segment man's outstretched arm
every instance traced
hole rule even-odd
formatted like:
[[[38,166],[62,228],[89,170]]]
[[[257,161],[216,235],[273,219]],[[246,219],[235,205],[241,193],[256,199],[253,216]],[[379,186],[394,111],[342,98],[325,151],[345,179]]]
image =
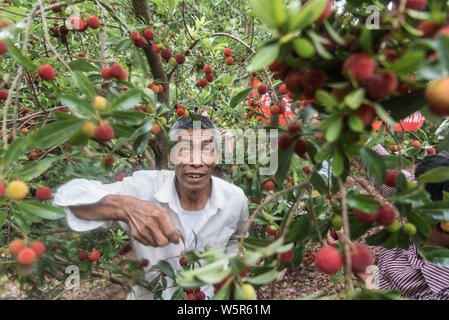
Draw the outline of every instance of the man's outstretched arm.
[[[141,200],[132,196],[120,195],[108,195],[99,202],[94,204],[75,206],[69,206],[70,209],[76,217],[85,220],[100,220],[123,221],[129,225],[133,237],[144,245],[159,246],[165,246],[171,242],[178,243],[181,235],[171,218],[167,210],[150,201]]]

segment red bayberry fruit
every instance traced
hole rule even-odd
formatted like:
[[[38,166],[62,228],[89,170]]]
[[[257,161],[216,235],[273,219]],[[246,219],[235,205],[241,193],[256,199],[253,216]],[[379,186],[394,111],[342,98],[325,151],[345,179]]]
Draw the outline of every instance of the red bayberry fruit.
[[[206,79],[208,82],[212,82],[214,79],[213,75],[210,73],[208,74],[206,74]]]
[[[366,127],[370,126],[374,120],[376,116],[376,112],[374,108],[368,105],[364,104],[363,103],[355,112],[355,114],[361,119],[365,126]]]
[[[436,153],[436,149],[432,147],[431,148],[427,148],[426,150],[429,155],[432,155]]]
[[[208,65],[204,67],[204,72],[207,74],[212,72],[212,70],[211,66]]]
[[[279,88],[279,92],[281,95],[285,95],[288,94],[288,91],[285,84],[282,84]]]
[[[229,66],[234,64],[234,60],[233,57],[227,57],[225,61],[226,65],[227,65]]]
[[[108,67],[106,67],[102,69],[101,74],[101,75],[104,80],[108,80],[112,79],[112,76],[110,74],[110,68]]]
[[[184,64],[186,59],[186,57],[184,55],[180,54],[181,55],[177,55],[176,54],[175,59],[178,65],[179,64]]]
[[[133,30],[130,34],[131,38],[133,41],[137,41],[141,36],[139,32],[137,30]]]
[[[226,48],[223,50],[223,54],[227,57],[231,56],[232,52],[230,48]]]
[[[396,216],[395,210],[392,207],[388,206],[380,206],[377,212],[377,216],[376,221],[379,224],[383,226],[388,226],[392,224],[395,220]]]
[[[262,85],[258,87],[258,93],[262,95],[266,93],[267,91],[267,87]]]
[[[280,107],[277,105],[275,105],[271,107],[270,110],[271,114],[279,114],[280,112]]]
[[[296,93],[296,92],[299,88],[301,83],[301,75],[296,71],[292,71],[288,73],[289,74],[285,77],[285,81],[286,87],[288,91]]]
[[[359,221],[363,222],[368,223],[375,221],[378,215],[378,211],[370,213],[366,213],[355,209],[355,210],[352,211]]]
[[[70,25],[73,30],[78,31],[80,32],[84,30],[85,25],[83,20],[82,18],[78,16],[75,16],[70,19]]]
[[[419,37],[421,38],[433,38],[437,33],[440,29],[440,24],[435,22],[429,21],[423,21],[419,23],[419,25],[415,28],[423,32],[423,35]]]
[[[8,92],[5,90],[0,90],[0,100],[6,100],[8,97]]]
[[[44,187],[42,188],[38,188],[36,191],[36,197],[40,200],[49,200],[51,198],[52,192],[51,194],[51,189],[48,187]]]
[[[149,264],[149,260],[145,258],[141,260],[140,266],[143,267],[147,267]]]
[[[4,40],[0,40],[0,54],[3,54],[7,52],[7,48],[6,44]]]
[[[188,264],[185,257],[184,256],[180,258],[179,263],[181,266],[186,266]]]
[[[177,111],[177,115],[179,116],[183,116],[185,112],[186,111],[182,108],[178,108]]]
[[[384,72],[372,75],[368,80],[366,86],[367,93],[370,98],[374,100],[379,100],[387,97],[397,90],[398,86],[398,80],[396,75],[392,72]]]
[[[304,88],[317,91],[316,90],[321,88],[325,86],[324,85],[326,81],[326,76],[324,72],[322,70],[318,69],[309,69],[311,70],[307,70],[301,78],[301,84],[302,84]]]
[[[342,69],[342,73],[345,74],[349,71],[353,74],[354,78],[359,82],[365,82],[371,77],[374,72],[376,64],[375,60],[370,56],[364,53],[355,54],[350,56],[345,62]]]
[[[84,250],[80,251],[78,254],[78,258],[80,261],[84,261],[88,259],[89,257],[88,252]]]
[[[101,255],[99,251],[93,251],[89,256],[89,260],[93,262],[98,261]]]
[[[283,134],[279,139],[278,145],[279,143],[279,148],[284,150],[289,148],[291,145],[293,140],[291,135],[289,134]]]
[[[14,255],[16,255],[25,248],[25,242],[21,239],[15,239],[9,243],[9,252]]]
[[[197,300],[194,294],[190,293],[189,295],[188,293],[188,300]]]
[[[20,251],[17,257],[16,262],[20,265],[29,265],[33,263],[36,258],[36,254],[34,250],[30,248],[24,248],[24,249]]]
[[[396,179],[399,173],[399,171],[397,170],[388,170],[387,173],[385,184],[386,185],[390,187],[395,188],[396,184]]]
[[[275,184],[271,181],[267,181],[265,184],[265,190],[267,191],[271,191],[275,188]]]
[[[355,243],[352,247],[352,253],[351,257],[352,265],[352,271],[355,273],[366,272],[366,268],[374,263],[374,259],[369,249],[366,247],[362,245]]]
[[[167,61],[171,58],[172,54],[171,50],[167,48],[165,48],[161,50],[161,54],[162,58],[163,58]]]
[[[36,258],[40,258],[45,252],[46,249],[45,244],[39,241],[37,241],[32,243],[31,243],[29,247],[33,250],[34,250],[35,254],[36,254]]]
[[[98,17],[93,15],[91,16],[89,16],[86,22],[88,27],[92,28],[93,29],[98,29],[100,25],[100,21]]]
[[[114,138],[114,131],[112,127],[108,124],[101,124],[96,127],[95,132],[94,138],[99,141],[102,142],[106,142]]]
[[[147,30],[144,30],[143,35],[146,40],[150,41],[154,39],[154,32],[149,29],[145,29]]]
[[[205,300],[206,297],[204,292],[200,290],[200,292],[199,290],[196,296],[197,300]]]
[[[146,41],[144,37],[140,37],[136,40],[134,40],[134,44],[138,47],[144,47],[146,43]]]
[[[315,262],[318,269],[322,272],[331,275],[336,274],[341,268],[343,264],[343,260],[341,255],[336,247],[330,246],[325,246],[319,250],[316,256]]]
[[[280,258],[281,263],[285,263],[287,264],[292,262],[294,257],[293,251],[291,250],[281,253]]]
[[[46,81],[50,81],[54,79],[56,75],[56,73],[55,69],[51,66],[47,64],[43,65],[42,65],[37,68],[37,71],[40,78]]]
[[[300,157],[304,157],[307,151],[307,145],[305,141],[306,140],[300,139],[299,138],[295,145],[295,153]]]
[[[152,44],[152,51],[157,54],[161,53],[160,52],[160,50],[157,44]]]
[[[207,80],[203,78],[204,79],[200,79],[197,83],[197,87],[198,86],[202,88],[204,88],[207,84]]]

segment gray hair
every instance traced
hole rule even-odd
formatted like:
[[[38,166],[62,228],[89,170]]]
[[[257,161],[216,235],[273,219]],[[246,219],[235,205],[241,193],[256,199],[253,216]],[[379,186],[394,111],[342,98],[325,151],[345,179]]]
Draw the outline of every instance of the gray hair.
[[[215,143],[217,148],[220,147],[221,136],[215,124],[208,118],[204,116],[197,114],[193,114],[191,113],[189,117],[182,118],[176,121],[172,127],[169,132],[169,137],[172,142],[176,142],[178,137],[178,130],[194,130],[194,123],[200,122],[201,129],[207,129],[213,132]]]

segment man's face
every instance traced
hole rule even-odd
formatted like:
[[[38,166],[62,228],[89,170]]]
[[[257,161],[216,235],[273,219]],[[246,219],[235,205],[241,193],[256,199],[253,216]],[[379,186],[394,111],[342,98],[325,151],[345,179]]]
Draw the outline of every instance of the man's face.
[[[170,153],[170,162],[175,165],[175,172],[180,188],[188,192],[197,192],[205,190],[209,187],[211,176],[217,160],[214,137],[212,131],[206,129],[194,130],[180,130],[178,134],[178,139]]]

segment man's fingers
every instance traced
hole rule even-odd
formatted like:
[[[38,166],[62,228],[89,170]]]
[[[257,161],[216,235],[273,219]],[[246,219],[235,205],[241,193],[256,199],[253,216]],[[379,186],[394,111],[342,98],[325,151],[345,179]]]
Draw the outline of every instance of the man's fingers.
[[[167,239],[159,228],[158,226],[151,228],[148,228],[149,232],[150,231],[156,245],[157,246],[161,247],[165,246],[169,244],[169,240]]]

